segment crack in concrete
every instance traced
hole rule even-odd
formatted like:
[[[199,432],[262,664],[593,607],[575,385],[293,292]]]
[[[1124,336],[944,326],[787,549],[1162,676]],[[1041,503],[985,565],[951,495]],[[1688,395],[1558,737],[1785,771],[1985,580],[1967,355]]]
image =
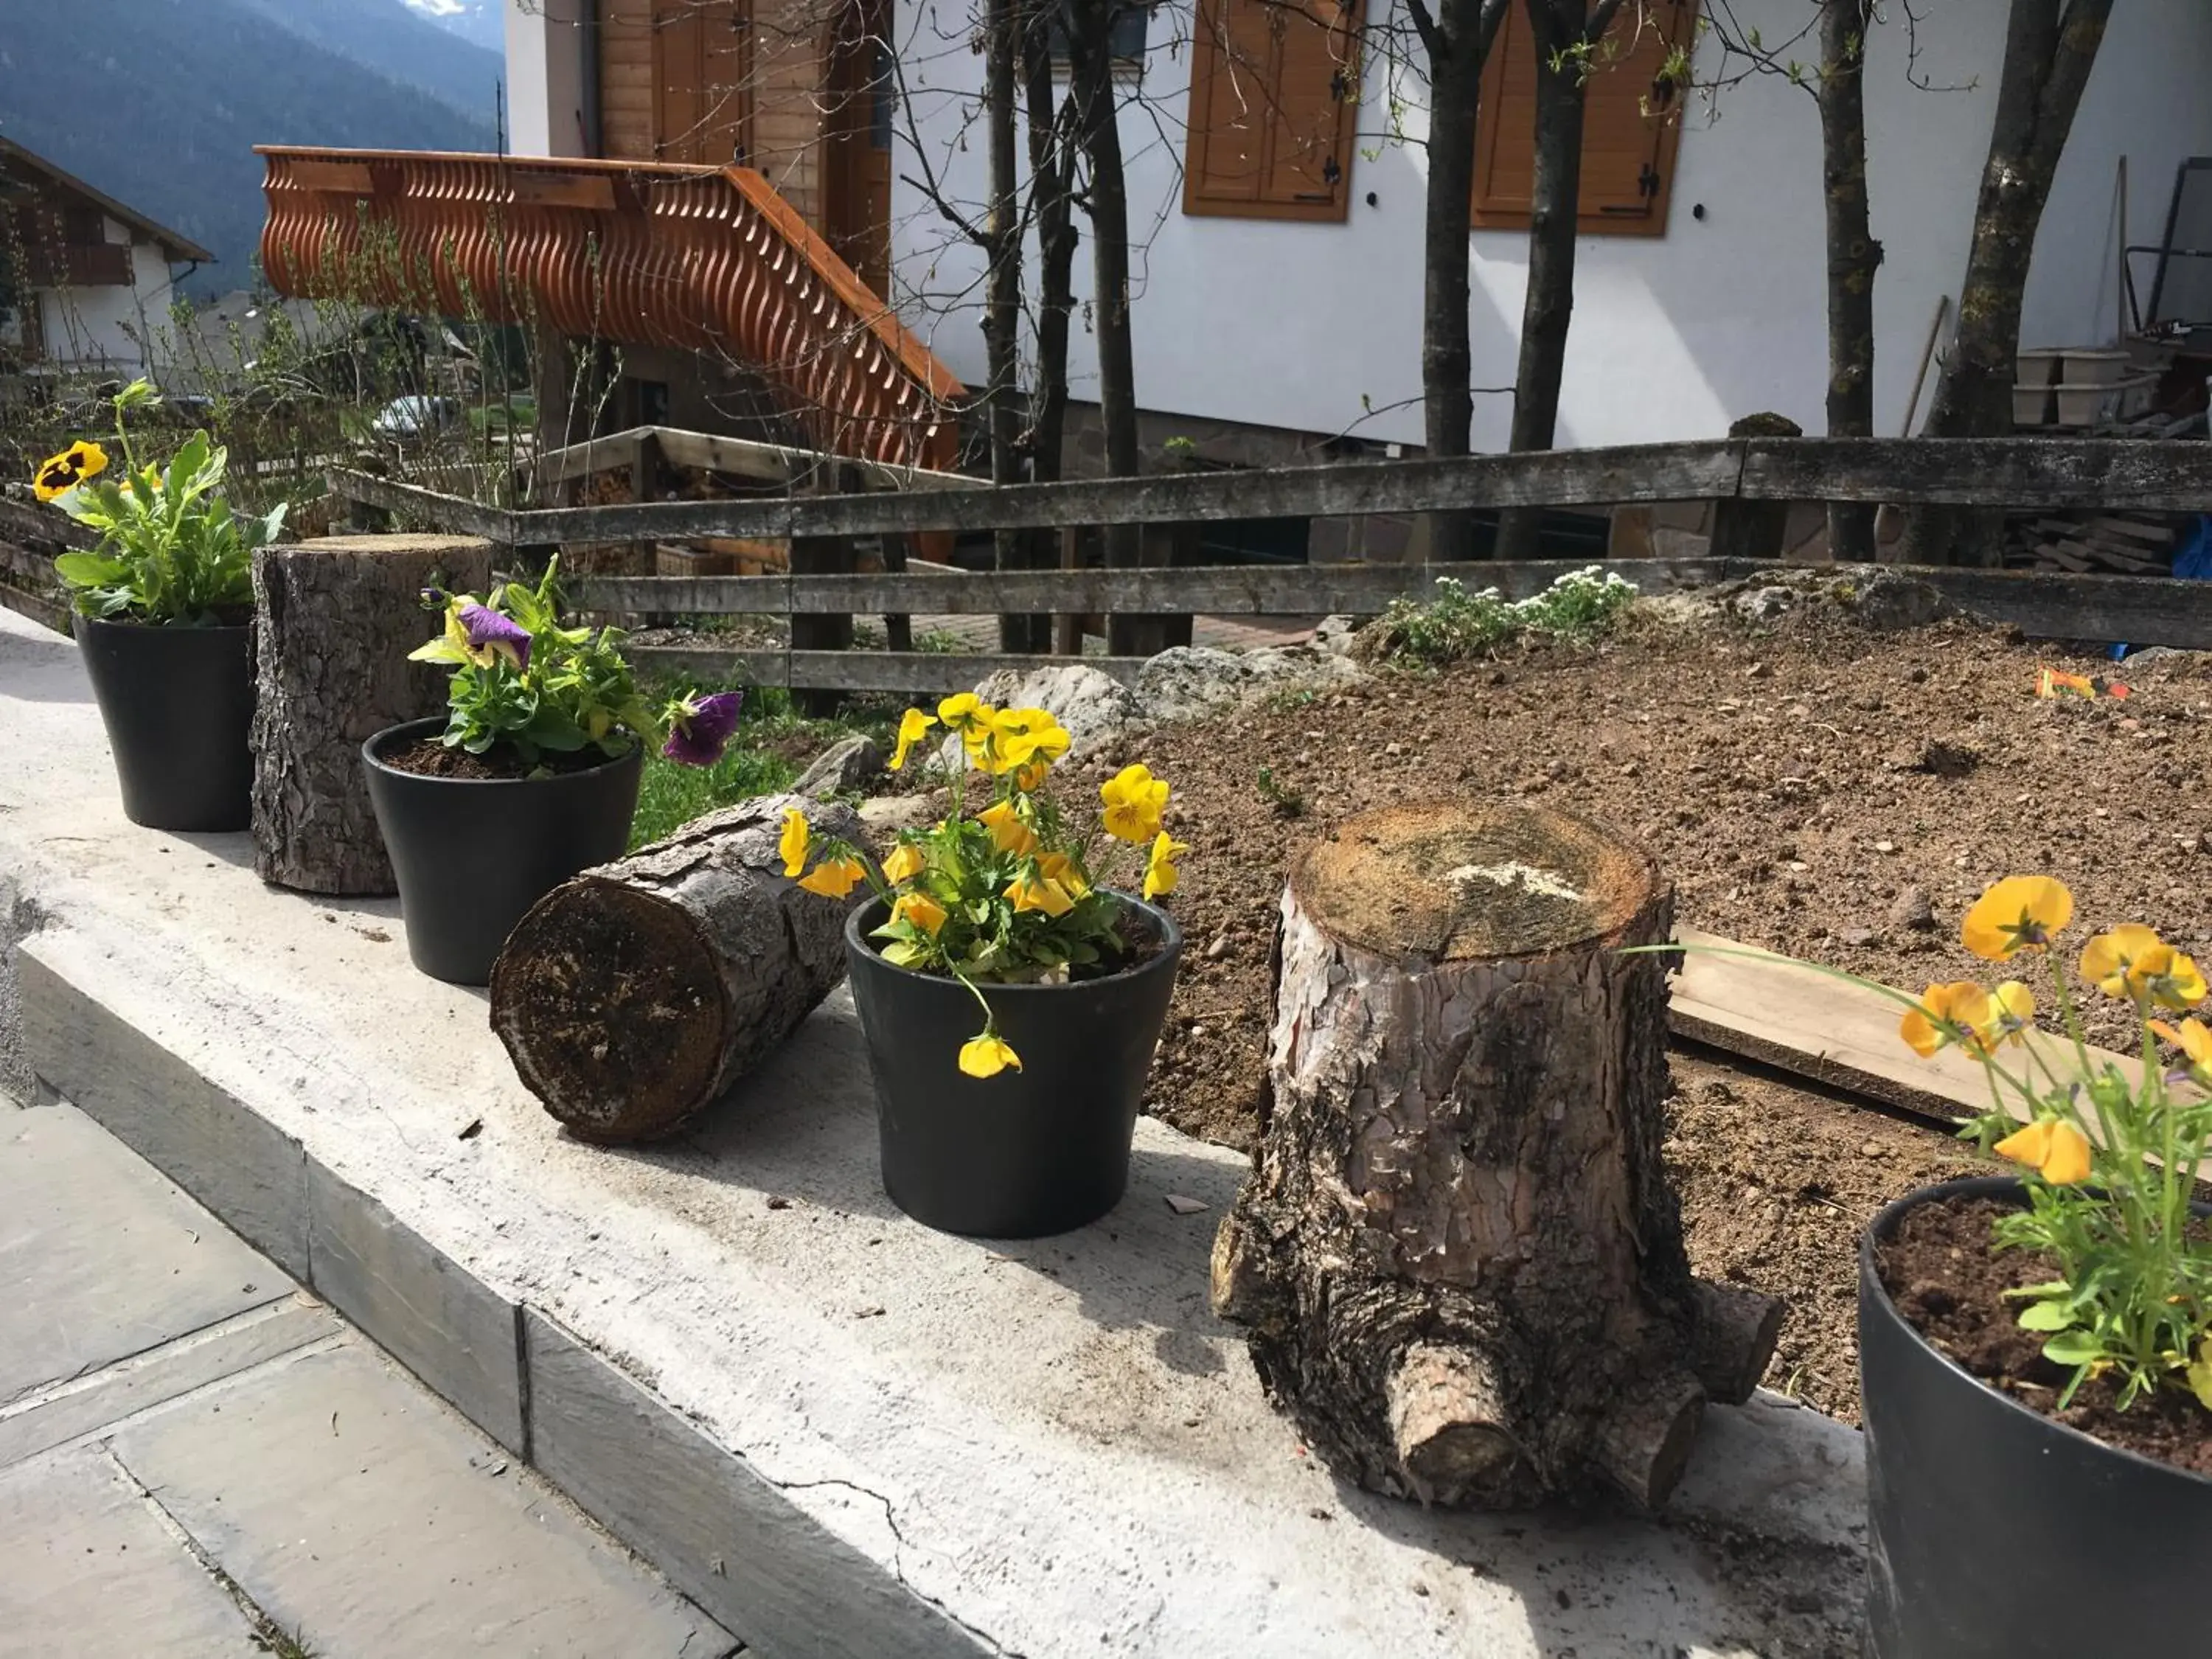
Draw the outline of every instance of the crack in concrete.
[[[902,1555],[908,1544],[896,1519],[893,1504],[886,1496],[851,1480],[833,1477],[808,1480],[779,1481],[769,1476],[769,1483],[783,1492],[832,1487],[840,1488],[873,1500],[882,1506],[884,1519],[894,1537],[896,1547],[891,1564],[894,1577],[902,1587],[984,1644],[1001,1659],[1027,1659],[1026,1656],[1007,1647],[950,1610],[942,1601],[921,1590],[907,1577]]]
[[[280,1659],[314,1659],[301,1631],[286,1631],[220,1563],[121,1458],[111,1442],[101,1441],[98,1450],[126,1482],[155,1522],[234,1603],[249,1626],[256,1644]]]

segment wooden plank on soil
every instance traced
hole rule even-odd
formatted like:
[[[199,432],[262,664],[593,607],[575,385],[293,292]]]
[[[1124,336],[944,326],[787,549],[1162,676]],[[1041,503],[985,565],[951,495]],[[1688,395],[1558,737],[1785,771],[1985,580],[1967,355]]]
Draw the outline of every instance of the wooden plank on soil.
[[[1831,976],[1812,964],[1784,956],[1722,954],[1753,950],[1730,939],[1682,926],[1675,936],[1687,949],[1671,990],[1670,1026],[1675,1034],[1911,1113],[1947,1121],[1988,1110],[1991,1093],[1981,1065],[1953,1048],[1923,1060],[1898,1035],[1904,1008],[1879,992]],[[2063,1077],[2076,1066],[2071,1047],[2045,1032],[2029,1036],[2028,1046]],[[2088,1051],[2093,1065],[2117,1065],[2133,1085],[2142,1079],[2138,1060],[2092,1047]],[[2026,1116],[2017,1097],[2009,1097],[2003,1108],[2016,1119]]]

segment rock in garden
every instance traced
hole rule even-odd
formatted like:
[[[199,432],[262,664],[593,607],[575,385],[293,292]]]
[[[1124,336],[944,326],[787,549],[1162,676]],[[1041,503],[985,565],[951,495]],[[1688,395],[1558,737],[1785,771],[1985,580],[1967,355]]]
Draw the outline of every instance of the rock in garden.
[[[793,793],[823,799],[840,794],[854,792],[883,770],[884,757],[878,746],[866,736],[856,734],[842,739],[816,759],[793,786]]]
[[[1309,646],[1290,646],[1234,652],[1210,647],[1178,647],[1149,658],[1139,672],[1136,694],[1146,716],[1158,722],[1167,723],[1200,718],[1279,691],[1332,690],[1365,677],[1363,670],[1348,656]]]
[[[1929,897],[1922,888],[1912,886],[1905,888],[1899,896],[1889,912],[1891,921],[1899,926],[1921,931],[1932,930],[1936,925],[1935,915]]]
[[[804,891],[784,876],[777,843],[786,808],[803,810],[816,837],[860,841],[863,826],[851,807],[785,795],[752,799],[703,817],[623,860],[585,872],[539,900],[510,935],[490,975],[490,1020],[525,1085],[580,1139],[612,1143],[658,1139],[678,1130],[776,1048],[843,977],[845,916],[869,896],[863,885],[842,905]]]

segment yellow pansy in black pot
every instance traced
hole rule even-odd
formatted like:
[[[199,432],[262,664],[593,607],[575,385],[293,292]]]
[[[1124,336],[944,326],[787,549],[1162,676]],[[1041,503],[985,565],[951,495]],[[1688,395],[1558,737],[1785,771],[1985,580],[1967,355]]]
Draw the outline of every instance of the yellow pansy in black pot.
[[[1104,782],[1097,807],[1076,812],[1053,786],[1053,764],[1068,751],[1069,736],[1045,709],[998,710],[965,694],[903,717],[892,767],[902,769],[912,747],[940,724],[959,738],[967,761],[944,822],[903,835],[879,861],[848,844],[812,842],[803,817],[790,815],[782,847],[787,876],[826,897],[842,898],[866,881],[877,896],[852,913],[845,933],[853,989],[875,1080],[884,1190],[908,1215],[942,1231],[981,1237],[1036,1237],[1079,1228],[1110,1212],[1126,1189],[1133,1129],[1179,963],[1182,934],[1160,901],[1175,890],[1182,848],[1165,826],[1170,787],[1135,765]],[[1137,893],[1110,885],[1118,868]]]

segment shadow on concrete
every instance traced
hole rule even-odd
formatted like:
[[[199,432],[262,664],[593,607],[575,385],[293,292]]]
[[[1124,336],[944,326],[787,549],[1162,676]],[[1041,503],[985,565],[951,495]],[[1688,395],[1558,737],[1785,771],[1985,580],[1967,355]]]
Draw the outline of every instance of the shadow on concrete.
[[[202,832],[166,830],[155,832],[167,836],[184,848],[201,853],[210,860],[251,872],[254,865],[254,846],[250,834],[245,831]],[[317,895],[296,894],[296,897],[307,902],[319,902]],[[271,891],[283,892],[289,890],[271,885]]]
[[[93,696],[74,640],[44,629],[10,629],[0,632],[0,678],[4,678],[9,696],[29,702],[53,703],[89,703]]]

